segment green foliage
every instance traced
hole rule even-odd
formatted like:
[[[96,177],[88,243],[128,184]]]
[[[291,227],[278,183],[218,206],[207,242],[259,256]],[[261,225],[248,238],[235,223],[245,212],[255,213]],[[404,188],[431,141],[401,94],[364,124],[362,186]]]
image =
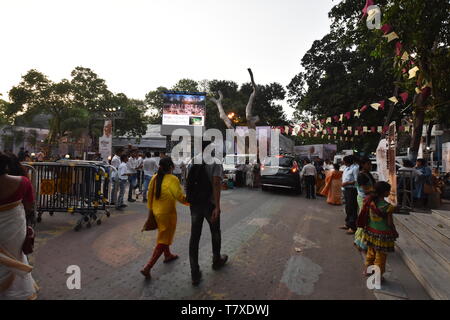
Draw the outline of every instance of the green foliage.
[[[200,91],[199,90],[199,83],[191,79],[185,79],[187,78],[179,80],[173,87],[172,90],[177,91],[196,92]]]
[[[314,42],[310,50],[306,53],[301,62],[304,70],[294,77],[288,87],[289,104],[296,109],[295,116],[298,121],[309,115],[315,119],[319,119],[351,111],[364,105],[385,99],[393,95],[396,90],[414,92],[417,79],[408,80],[402,73],[403,66],[393,64],[400,61],[399,57],[395,59],[394,41],[389,43],[382,37],[383,33],[379,30],[368,30],[365,19],[361,20],[364,1],[343,0],[332,9],[329,15],[332,20],[330,33],[321,39]],[[450,77],[449,40],[450,3],[446,0],[423,1],[419,0],[381,0],[376,2],[380,5],[383,15],[382,22],[391,24],[395,32],[399,35],[405,49],[410,53],[415,53],[423,78],[418,78],[422,83],[428,80],[433,82],[433,95],[428,103],[430,105],[442,103],[449,100]],[[344,126],[376,126],[384,124],[387,112],[376,111],[369,108],[360,118],[345,122]],[[375,148],[378,139],[377,135],[365,135],[364,138],[356,136],[355,143],[360,147],[371,150]],[[449,107],[444,105],[434,109],[429,108],[429,116],[441,122],[449,121],[442,110]],[[396,106],[391,120],[397,121],[411,113],[415,109]],[[387,110],[391,104],[386,103]]]

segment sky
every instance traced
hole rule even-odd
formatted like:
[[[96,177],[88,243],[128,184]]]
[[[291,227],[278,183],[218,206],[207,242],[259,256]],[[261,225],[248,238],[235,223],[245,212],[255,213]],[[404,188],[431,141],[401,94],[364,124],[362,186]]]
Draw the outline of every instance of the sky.
[[[315,40],[322,38],[329,30],[328,12],[338,1],[324,0],[116,0],[0,0],[0,39],[2,46],[0,58],[0,92],[7,100],[7,92],[20,82],[22,75],[34,68],[45,74],[53,81],[70,78],[70,73],[77,65],[90,68],[106,81],[109,89],[116,93],[122,92],[131,98],[144,99],[146,93],[160,86],[171,87],[180,79],[187,78],[199,81],[206,79],[232,80],[240,84],[250,81],[247,68],[251,67],[258,85],[278,82],[285,87],[301,69],[300,60]],[[294,111],[283,102],[283,108],[289,117]]]

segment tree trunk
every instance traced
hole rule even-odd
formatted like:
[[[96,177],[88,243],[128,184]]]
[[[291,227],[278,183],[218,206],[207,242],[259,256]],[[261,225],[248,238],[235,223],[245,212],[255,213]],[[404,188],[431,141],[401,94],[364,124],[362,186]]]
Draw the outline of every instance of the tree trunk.
[[[414,127],[411,141],[410,146],[410,160],[415,161],[417,158],[419,148],[423,131],[423,127],[425,115],[425,109],[422,107],[417,106],[414,119]]]
[[[246,117],[249,130],[250,129],[256,129],[256,124],[259,120],[259,116],[253,116],[252,113],[253,104],[256,96],[257,91],[257,87],[255,83],[252,71],[249,67],[248,70],[249,73],[251,78],[251,82],[253,87],[253,91],[250,96],[246,108]]]
[[[221,91],[219,89],[218,93],[219,95],[219,99],[213,98],[211,98],[211,102],[212,101],[217,105],[219,113],[220,118],[224,121],[225,124],[228,129],[234,129],[233,125],[231,121],[228,117],[224,111],[222,103],[223,97],[223,95]]]

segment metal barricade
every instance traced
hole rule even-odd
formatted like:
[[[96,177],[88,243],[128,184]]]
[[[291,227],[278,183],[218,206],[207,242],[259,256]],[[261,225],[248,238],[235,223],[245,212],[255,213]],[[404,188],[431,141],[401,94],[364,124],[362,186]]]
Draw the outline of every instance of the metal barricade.
[[[413,196],[414,186],[414,177],[412,171],[407,171],[399,170],[397,177],[397,190],[399,210],[402,212],[409,212],[413,210],[414,206]]]
[[[37,222],[41,222],[43,213],[48,211],[51,216],[56,212],[68,212],[72,214],[78,213],[83,216],[78,220],[74,229],[78,232],[84,224],[89,228],[93,222],[101,225],[103,215],[110,216],[110,214],[106,207],[106,202],[103,192],[102,183],[108,178],[106,171],[102,166],[88,163],[50,162],[37,162],[35,163],[26,163],[27,166],[31,166],[34,170],[34,177],[31,179],[35,181],[35,188],[37,195],[36,200]]]

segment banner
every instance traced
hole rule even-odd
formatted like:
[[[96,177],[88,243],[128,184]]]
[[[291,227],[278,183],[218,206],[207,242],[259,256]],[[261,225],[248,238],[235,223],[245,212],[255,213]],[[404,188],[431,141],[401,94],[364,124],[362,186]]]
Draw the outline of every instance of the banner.
[[[100,153],[103,160],[104,161],[108,161],[108,157],[112,156],[112,120],[105,120],[103,132],[103,136],[99,138],[99,153]]]
[[[388,200],[392,205],[397,206],[397,186],[396,163],[396,140],[397,142],[396,125],[393,121],[389,126],[388,140],[387,147],[388,145],[387,156],[388,180],[388,181],[391,186],[391,191]]]

